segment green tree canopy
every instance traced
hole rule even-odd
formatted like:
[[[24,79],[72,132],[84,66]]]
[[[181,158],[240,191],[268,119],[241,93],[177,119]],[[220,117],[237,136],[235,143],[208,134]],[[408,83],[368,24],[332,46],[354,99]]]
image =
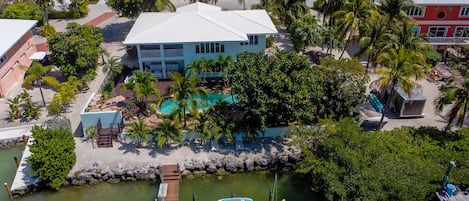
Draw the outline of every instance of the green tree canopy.
[[[32,127],[32,136],[35,141],[30,147],[32,155],[28,159],[28,164],[33,169],[32,174],[35,174],[39,176],[39,182],[53,189],[59,189],[68,174],[73,167],[76,161],[75,148],[75,141],[71,132],[62,128],[58,129],[45,128],[38,126]]]
[[[320,127],[314,128],[297,127],[292,129],[296,140],[301,146],[305,156],[296,166],[296,172],[302,174],[311,184],[312,189],[323,194],[326,200],[429,200],[433,193],[441,188],[440,182],[444,174],[449,160],[456,161],[457,167],[452,173],[449,179],[451,183],[466,187],[469,183],[469,162],[467,158],[469,151],[469,130],[465,129],[448,134],[435,128],[405,128],[389,131],[367,132],[363,131],[354,120],[346,118],[336,122],[328,120],[319,122]]]
[[[322,27],[318,23],[315,17],[309,14],[306,14],[300,18],[293,21],[293,23],[287,28],[291,34],[294,47],[296,51],[304,50],[307,46],[315,45],[322,41],[322,37],[323,31]]]
[[[106,4],[111,8],[119,13],[119,15],[132,18],[138,17],[141,12],[160,12],[164,10],[175,11],[176,9],[174,5],[170,0],[106,0]]]
[[[42,18],[42,12],[39,6],[34,3],[30,2],[19,2],[8,5],[7,7],[6,7],[2,14],[1,13],[2,18],[15,19],[25,19],[36,20],[40,21]]]
[[[71,76],[75,76],[81,79],[86,75],[90,74],[94,76],[96,72],[95,71],[97,67],[100,53],[99,46],[103,40],[103,36],[98,27],[87,25],[80,25],[76,23],[69,23],[66,28],[66,32],[58,32],[52,35],[48,38],[48,42],[51,53],[49,57],[51,62],[60,68],[64,76],[68,77]]]

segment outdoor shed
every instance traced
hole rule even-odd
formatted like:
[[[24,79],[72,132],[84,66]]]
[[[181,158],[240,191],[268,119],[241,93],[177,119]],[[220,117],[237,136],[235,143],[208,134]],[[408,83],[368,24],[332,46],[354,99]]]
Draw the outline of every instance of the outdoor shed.
[[[411,97],[407,96],[409,95],[403,91],[401,87],[395,87],[394,89],[396,93],[395,94],[396,97],[393,104],[394,108],[394,110],[399,118],[408,117],[424,117],[423,109],[424,109],[426,98],[419,89],[413,88]]]

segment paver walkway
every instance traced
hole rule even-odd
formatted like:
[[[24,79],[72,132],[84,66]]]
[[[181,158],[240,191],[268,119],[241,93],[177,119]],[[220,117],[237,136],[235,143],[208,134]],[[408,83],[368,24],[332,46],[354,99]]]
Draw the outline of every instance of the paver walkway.
[[[107,20],[116,15],[116,13],[114,12],[108,12],[104,13],[95,18],[85,24],[90,25],[96,26]]]

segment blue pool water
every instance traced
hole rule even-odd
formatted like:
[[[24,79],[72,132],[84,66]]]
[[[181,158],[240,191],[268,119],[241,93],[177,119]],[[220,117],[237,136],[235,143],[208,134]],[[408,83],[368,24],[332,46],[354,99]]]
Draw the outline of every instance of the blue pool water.
[[[189,100],[189,103],[192,107],[193,101],[193,100],[197,101],[199,101],[198,106],[197,104],[198,109],[204,110],[216,104],[216,102],[221,100],[228,103],[232,104],[232,103],[237,100],[230,95],[232,94],[227,94],[209,93],[207,97],[197,96],[195,97],[191,100]],[[162,103],[159,110],[161,113],[168,114],[172,113],[178,106],[177,105],[172,99],[170,99]],[[204,103],[206,104],[201,104]]]

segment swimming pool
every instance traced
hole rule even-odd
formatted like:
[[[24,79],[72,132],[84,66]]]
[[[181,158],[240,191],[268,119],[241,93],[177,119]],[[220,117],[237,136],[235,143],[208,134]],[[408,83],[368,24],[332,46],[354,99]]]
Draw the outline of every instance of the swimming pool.
[[[232,103],[237,100],[230,95],[232,94],[227,94],[209,93],[207,97],[197,96],[192,99],[195,100],[199,100],[206,103],[206,105],[198,105],[198,109],[203,110],[207,109],[211,106],[215,105],[217,101],[221,100],[228,103],[232,104]],[[171,99],[168,100],[164,102],[163,102],[159,109],[160,112],[165,114],[169,114],[171,113],[178,107],[176,103]],[[189,100],[189,105],[193,106],[192,105],[192,100]]]

